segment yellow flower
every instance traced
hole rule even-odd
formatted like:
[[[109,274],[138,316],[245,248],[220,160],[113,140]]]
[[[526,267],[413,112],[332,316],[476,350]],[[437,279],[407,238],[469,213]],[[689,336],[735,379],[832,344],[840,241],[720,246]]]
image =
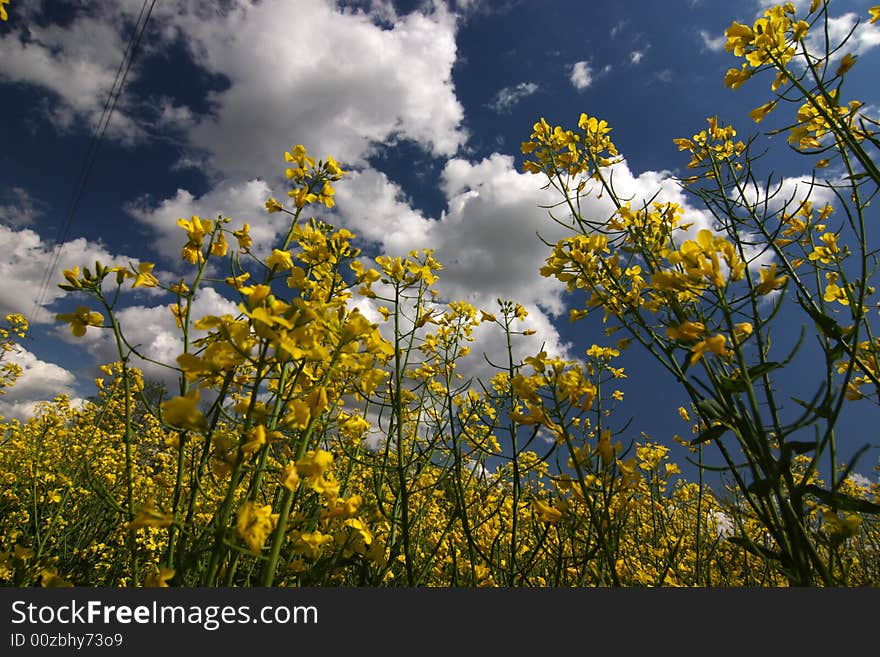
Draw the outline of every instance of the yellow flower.
[[[848,53],[843,57],[839,66],[836,72],[836,76],[843,76],[853,67],[856,62],[856,58],[852,55]]]
[[[538,519],[543,522],[554,523],[559,521],[562,516],[562,512],[558,509],[539,500],[536,499],[532,501],[532,508],[538,516]]]
[[[237,290],[240,290],[246,281],[250,278],[250,274],[247,272],[245,272],[236,277],[228,277],[223,281]]]
[[[189,291],[188,287],[181,278],[178,282],[170,287],[170,292],[181,295],[186,295]]]
[[[312,203],[318,199],[317,195],[309,191],[309,187],[302,187],[289,191],[288,196],[294,199],[294,202],[297,208],[301,208],[307,204]]]
[[[772,263],[769,268],[762,268],[760,271],[760,283],[755,290],[758,295],[765,295],[772,291],[780,288],[785,285],[788,279],[787,275],[776,277],[777,263]]]
[[[869,7],[868,11],[871,17],[870,22],[872,24],[880,21],[880,5],[877,6]]]
[[[746,47],[754,40],[754,33],[750,27],[734,21],[726,30],[727,42],[724,48],[729,52],[733,51],[735,56],[742,56],[745,52]]]
[[[249,223],[244,223],[241,229],[233,232],[234,237],[236,237],[240,250],[248,250],[252,244],[252,239],[249,233]]]
[[[829,283],[826,287],[823,297],[825,301],[830,303],[836,301],[845,306],[849,306],[849,301],[847,297],[846,290],[835,283]]]
[[[292,269],[294,265],[290,251],[282,251],[274,248],[272,254],[266,259],[265,264],[271,270],[288,270]]]
[[[775,107],[778,102],[774,100],[758,107],[751,111],[748,115],[757,123],[761,122]]]
[[[290,490],[294,491],[297,489],[300,479],[299,475],[296,468],[295,462],[286,463],[282,473],[282,485]]]
[[[228,250],[228,244],[223,233],[220,233],[215,241],[211,244],[211,254],[218,257],[222,257],[225,256]]]
[[[752,76],[753,72],[748,68],[748,64],[743,64],[742,69],[730,68],[726,74],[724,80],[725,87],[728,87],[734,90],[738,89],[742,84]]]
[[[237,533],[245,542],[253,554],[259,554],[267,538],[277,525],[279,514],[273,514],[271,505],[259,506],[247,500],[240,508],[237,515]]]
[[[70,270],[64,270],[63,275],[70,285],[75,288],[81,288],[82,284],[79,278],[79,268],[75,267]]]
[[[293,549],[297,552],[301,553],[310,558],[316,558],[320,553],[324,545],[333,541],[333,536],[319,532],[321,531],[309,532],[300,532],[296,531],[292,533],[293,543]]]
[[[843,539],[855,536],[862,523],[862,519],[857,515],[853,513],[847,513],[842,517],[835,513],[829,511],[823,513],[823,519],[825,523],[826,531],[834,538],[839,539]]]
[[[136,530],[145,527],[151,527],[158,528],[167,527],[173,522],[173,516],[170,514],[164,514],[157,510],[153,506],[149,505],[140,510],[136,515],[134,519],[129,523],[128,528],[132,530]]]
[[[753,333],[753,325],[748,322],[743,322],[735,324],[734,337],[736,342],[740,343]]]
[[[186,307],[182,306],[177,303],[172,303],[174,304],[169,304],[169,308],[174,316],[177,327],[182,329],[183,325],[186,315]]]
[[[726,341],[726,337],[721,334],[708,337],[694,345],[691,349],[692,354],[690,360],[691,365],[695,363],[707,352],[711,352],[724,358],[730,354],[725,347]]]
[[[198,409],[200,393],[198,388],[191,390],[186,396],[178,396],[159,404],[164,422],[172,426],[198,430],[206,428],[207,424],[205,417]]]
[[[669,326],[666,331],[667,335],[670,339],[682,341],[693,341],[698,339],[705,331],[705,324],[698,322],[694,322],[686,321],[678,326]]]
[[[176,224],[187,232],[188,239],[195,243],[200,244],[206,234],[212,229],[213,225],[212,220],[201,219],[198,215],[193,215],[190,220],[179,218]]]
[[[279,212],[283,210],[283,206],[275,199],[270,197],[265,204],[265,206],[268,212],[271,213]]]
[[[330,475],[329,470],[333,464],[333,455],[329,452],[320,449],[315,451],[308,451],[300,461],[296,463],[296,470],[299,475],[308,479],[308,484],[317,492],[322,492],[322,486]]]
[[[325,182],[324,186],[320,194],[316,198],[317,201],[323,203],[328,208],[334,207],[335,203],[334,199],[335,191],[331,184],[329,182]]]
[[[303,167],[314,167],[315,162],[314,158],[307,156],[307,149],[301,144],[296,144],[293,149],[293,153],[287,152],[284,154],[286,162],[295,162]]]
[[[338,163],[332,156],[328,156],[325,166],[326,171],[332,176],[336,178],[340,177],[346,174],[347,172],[342,170]]]
[[[241,446],[241,450],[245,453],[252,453],[258,451],[262,446],[266,444],[266,427],[262,424],[258,424],[248,435],[248,440]]]
[[[2,6],[5,4],[9,4],[10,0],[0,0],[0,20],[7,21],[8,17],[5,7]]]
[[[158,280],[156,278],[151,272],[155,265],[153,263],[143,262],[138,265],[138,270],[135,274],[135,280],[132,285],[132,289],[142,285],[146,287],[154,287],[158,284]]]
[[[161,567],[147,577],[144,584],[145,587],[168,587],[168,581],[173,578],[176,572],[175,569],[165,567]]]
[[[81,337],[85,334],[87,326],[93,326],[98,327],[102,326],[104,319],[102,314],[91,310],[87,307],[79,306],[75,313],[57,314],[56,319],[60,321],[70,322],[72,334],[77,337]]]

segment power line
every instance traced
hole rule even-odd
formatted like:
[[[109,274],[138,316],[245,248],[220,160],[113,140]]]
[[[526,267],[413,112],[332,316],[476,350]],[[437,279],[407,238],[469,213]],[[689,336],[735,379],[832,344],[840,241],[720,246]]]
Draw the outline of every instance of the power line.
[[[61,225],[52,260],[44,273],[31,315],[31,321],[42,305],[61,257],[61,252],[69,234],[73,219],[82,198],[102,140],[110,122],[113,113],[120,98],[138,46],[142,38],[153,10],[158,0],[145,0],[136,21],[134,33],[128,43],[103,110],[101,117],[91,136],[89,146],[79,172],[70,204]]]

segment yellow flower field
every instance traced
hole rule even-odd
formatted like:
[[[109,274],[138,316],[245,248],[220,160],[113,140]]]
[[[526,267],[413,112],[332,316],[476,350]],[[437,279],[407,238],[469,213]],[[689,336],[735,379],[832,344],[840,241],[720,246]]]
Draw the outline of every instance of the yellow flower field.
[[[790,2],[770,9],[752,25],[731,24],[726,48],[744,61],[723,80],[733,89],[766,81],[770,99],[749,114],[754,123],[791,109],[786,143],[816,169],[835,161],[849,174],[832,184],[835,206],[789,202],[778,212],[750,199],[747,188],[766,178],[756,154],[764,147],[715,116],[695,135],[674,139],[690,175],[679,181],[715,219],[714,229],[690,230],[682,208],[660,196],[640,207],[617,193],[611,173],[619,158],[609,122],[583,113],[570,128],[538,120],[522,147],[526,170],[557,192],[560,203],[550,214],[569,234],[549,247],[541,276],[557,279],[573,294],[572,323],[596,313],[607,326],[578,361],[552,357],[537,343],[527,359],[514,359],[513,344],[531,344],[524,307],[512,298],[487,309],[441,298],[434,286],[445,272],[430,249],[366,260],[351,233],[309,215],[335,206],[334,187],[347,173],[332,156],[317,160],[299,144],[284,153],[288,203],[268,198],[265,211],[289,216],[289,231],[261,260],[254,252],[248,224],[233,232],[228,218],[180,217],[181,256],[192,275],[166,287],[152,274],[153,264],[87,263],[65,272],[62,287],[82,306],[56,317],[77,337],[104,330],[114,337],[119,359],[102,367],[92,401],[80,407],[59,395],[24,422],[0,419],[0,584],[7,586],[290,586],[571,587],[594,586],[874,586],[880,583],[880,485],[852,475],[857,460],[844,458],[835,424],[851,404],[879,404],[875,228],[870,221],[880,185],[878,117],[845,93],[844,79],[857,60],[808,51],[806,36],[822,27],[827,4],[814,0],[803,17]],[[162,288],[175,298],[168,308],[181,332],[183,350],[169,366],[179,374],[179,388],[168,392],[145,380],[134,363],[140,355],[116,322],[117,291],[122,286]],[[627,348],[657,362],[691,404],[679,409],[683,435],[656,440],[620,424],[626,373],[619,360]],[[817,397],[784,412],[785,374],[794,357],[774,342],[782,312],[796,313],[824,359]],[[507,356],[485,380],[465,378],[466,365],[484,358],[470,347],[479,326],[490,327]],[[208,285],[238,302],[238,315],[193,316],[194,294]],[[27,336],[27,321],[13,313],[0,328],[1,359]],[[580,201],[598,192],[614,201],[612,216],[584,216]],[[0,362],[0,394],[14,384],[20,369]],[[372,323],[357,305],[365,299],[378,304],[381,321]],[[720,475],[704,466],[709,453],[727,465]],[[695,465],[696,477],[683,477],[685,458]],[[225,274],[209,277],[209,262]]]

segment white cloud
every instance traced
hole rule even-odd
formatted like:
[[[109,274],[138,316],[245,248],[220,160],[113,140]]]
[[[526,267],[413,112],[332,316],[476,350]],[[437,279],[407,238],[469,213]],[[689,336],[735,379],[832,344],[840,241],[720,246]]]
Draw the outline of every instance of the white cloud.
[[[582,90],[587,88],[593,83],[593,78],[591,65],[586,61],[579,61],[572,65],[570,76],[570,80],[577,90]]]
[[[715,52],[724,52],[727,40],[726,36],[722,34],[716,37],[712,37],[706,30],[699,30],[699,36],[702,44],[705,49]]]
[[[36,323],[55,323],[54,313],[47,311],[48,307],[69,293],[58,288],[58,284],[64,282],[62,271],[76,267],[93,267],[96,260],[105,265],[117,265],[138,264],[140,259],[110,254],[103,245],[92,243],[83,238],[74,239],[57,248],[53,245],[43,241],[39,234],[30,229],[15,230],[5,226],[0,226],[0,297],[0,315],[15,312],[23,313]],[[58,262],[48,282],[48,286],[43,285],[48,270],[58,254]],[[38,299],[42,302],[39,308],[34,307]]]
[[[524,98],[535,93],[538,89],[538,85],[531,82],[524,82],[510,87],[506,87],[498,91],[493,100],[488,106],[497,112],[501,113],[510,111],[514,105]]]
[[[775,181],[769,189],[763,184],[752,185],[745,188],[745,200],[748,204],[758,206],[770,216],[774,215],[784,210],[790,214],[794,214],[805,200],[809,199],[815,208],[819,208],[828,203],[835,204],[836,196],[831,188],[825,184],[812,181],[807,177],[783,177]]]
[[[430,243],[428,234],[431,229],[432,221],[413,209],[404,199],[402,190],[388,179],[385,174],[374,169],[368,169],[358,172],[353,172],[339,183],[336,189],[337,211],[343,224],[353,230],[358,236],[379,244],[384,252],[398,255],[408,253],[410,249],[427,247]]]
[[[448,161],[440,178],[448,209],[438,218],[429,218],[411,208],[399,187],[382,173],[370,169],[352,175],[337,189],[338,215],[341,223],[377,246],[380,252],[398,256],[428,246],[435,249],[435,256],[444,266],[437,287],[444,299],[465,299],[477,307],[496,313],[496,298],[509,299],[522,303],[530,313],[524,328],[534,328],[538,334],[522,343],[522,355],[546,343],[548,353],[566,355],[570,346],[564,343],[553,321],[567,321],[567,302],[561,284],[538,274],[550,252],[537,235],[552,243],[569,233],[551,220],[543,206],[559,201],[555,194],[541,189],[543,182],[538,176],[516,172],[512,156],[496,154],[475,163],[457,157]],[[676,202],[685,209],[685,222],[693,224],[687,234],[691,239],[702,228],[713,228],[712,216],[704,209],[694,207],[674,177],[666,171],[648,171],[635,175],[624,161],[614,166],[611,173],[619,197],[632,199],[634,208],[652,200],[656,193],[661,201]],[[615,210],[606,193],[600,197],[594,192],[581,200],[582,215],[600,223],[608,219]],[[483,327],[475,335],[474,353],[486,352],[498,360],[498,334],[492,335],[489,327]]]
[[[121,309],[116,315],[121,331],[128,343],[134,347],[141,356],[172,366],[176,366],[176,359],[183,351],[182,334],[167,303],[155,306],[134,305]],[[197,319],[209,315],[238,314],[237,305],[225,298],[213,288],[205,287],[196,292],[190,317]],[[119,360],[115,342],[110,331],[90,330],[78,342],[90,352],[98,363],[105,363]],[[178,372],[132,355],[131,364],[143,372],[145,379],[159,381],[168,386],[169,392],[177,391]],[[190,335],[191,341],[203,336],[206,332],[193,330]]]
[[[44,214],[45,204],[34,198],[22,187],[13,187],[8,190],[0,192],[0,224],[8,227],[17,228],[33,224],[35,220]]]
[[[634,65],[638,65],[644,57],[644,51],[635,50],[630,53],[630,62]]]
[[[434,155],[453,155],[467,138],[461,126],[463,110],[454,93],[451,70],[456,60],[456,17],[438,3],[431,13],[414,13],[397,18],[390,30],[380,28],[371,15],[354,11],[340,13],[332,2],[266,0],[220,17],[182,16],[177,21],[197,64],[210,72],[227,76],[230,87],[209,97],[216,111],[200,119],[188,134],[193,146],[208,153],[211,164],[227,176],[275,176],[279,171],[283,151],[300,142],[319,156],[329,152],[342,163],[361,164],[377,145],[399,138],[412,139]],[[272,47],[253,47],[259,43]]]
[[[31,417],[38,403],[45,401],[50,401],[59,395],[68,395],[74,403],[81,402],[75,395],[76,376],[71,372],[55,364],[40,360],[37,356],[18,344],[12,350],[4,355],[3,361],[18,365],[22,371],[20,376],[12,387],[6,389],[5,393],[0,399],[0,416],[22,420]]]
[[[53,93],[58,101],[43,108],[57,127],[67,130],[84,123],[89,130],[98,123],[114,83],[128,41],[122,39],[126,29],[132,27],[133,2],[114,3],[96,2],[67,25],[42,25],[36,20],[26,20],[27,32],[10,30],[0,40],[0,80],[32,84]],[[127,142],[137,141],[144,133],[128,114],[129,100],[123,96],[108,127],[108,136]],[[137,77],[137,67],[130,71],[127,82],[129,86]]]
[[[154,204],[150,198],[141,198],[128,205],[127,210],[136,220],[149,228],[156,236],[150,246],[160,255],[172,262],[182,264],[181,250],[186,240],[186,233],[176,224],[180,218],[189,219],[194,215],[213,220],[221,216],[232,219],[227,228],[237,230],[245,223],[249,223],[249,231],[254,241],[253,252],[258,255],[270,254],[276,236],[282,231],[286,231],[289,218],[287,214],[268,214],[264,204],[273,193],[266,182],[256,179],[239,183],[226,180],[218,182],[211,191],[200,197],[196,197],[187,190],[178,189],[175,195]],[[286,199],[280,189],[273,192],[283,203]]]
[[[461,298],[489,308],[499,296],[561,312],[558,286],[537,275],[546,254],[535,232],[540,231],[552,237],[558,232],[539,206],[552,200],[535,176],[515,172],[512,157],[496,154],[477,163],[455,158],[448,162],[442,174],[442,185],[448,201],[448,210],[438,219],[430,219],[413,210],[404,199],[401,190],[382,173],[370,170],[356,174],[337,189],[337,205],[341,221],[357,234],[379,244],[380,250],[391,255],[403,255],[414,249],[431,247],[444,267],[440,287],[446,298]]]
[[[719,539],[724,540],[735,534],[735,526],[733,521],[730,516],[721,511],[712,510],[708,514],[710,524],[715,530]]]
[[[811,0],[791,0],[794,6],[797,14],[804,15],[811,4]],[[758,3],[761,8],[761,15],[766,8],[780,4],[777,0],[758,0]]]
[[[609,33],[610,38],[614,39],[620,34],[627,24],[629,22],[625,19],[624,19],[617,22],[611,29]]]
[[[861,55],[880,44],[880,24],[870,25],[866,17],[850,12],[839,16],[829,18],[827,24],[828,38],[833,46],[842,42],[852,32],[844,47],[835,53],[833,59],[837,59],[848,53],[855,55]],[[806,43],[811,52],[820,53],[824,51],[825,41],[825,35],[821,25],[817,25],[807,35]]]
[[[871,480],[867,477],[859,473],[852,473],[847,477],[857,486],[866,489],[870,490],[872,484]]]
[[[880,24],[870,24],[867,12],[860,14],[853,12],[848,12],[839,16],[829,16],[827,24],[828,39],[833,47],[840,43],[855,27],[855,30],[844,48],[835,53],[832,59],[837,59],[848,53],[856,55],[863,54],[870,49],[880,45]],[[813,26],[806,38],[806,44],[809,50],[814,53],[823,53],[825,48],[826,28],[820,21]],[[794,4],[797,15],[802,18],[806,16],[811,0],[794,0]],[[759,0],[760,16],[769,7],[780,4],[777,0]]]
[[[468,138],[461,126],[463,110],[454,93],[451,70],[456,60],[457,17],[441,2],[399,17],[389,2],[369,2],[367,9],[340,8],[330,0],[265,0],[259,3],[237,2],[208,7],[196,0],[172,0],[157,4],[125,87],[130,90],[138,75],[138,63],[177,39],[190,49],[195,65],[227,79],[229,88],[210,94],[211,114],[199,116],[173,99],[146,99],[124,94],[110,124],[109,137],[132,143],[145,136],[143,119],[138,125],[131,116],[149,115],[151,124],[162,130],[184,131],[193,150],[184,159],[198,161],[200,152],[223,175],[268,177],[279,172],[280,155],[295,142],[330,152],[340,161],[360,164],[376,145],[402,138],[414,140],[434,155],[452,155]],[[97,0],[82,6],[70,24],[41,26],[37,20],[28,21],[28,31],[10,31],[0,39],[0,79],[34,85],[54,93],[45,103],[53,122],[62,129],[95,125],[103,110],[142,3],[138,0]],[[465,13],[478,3],[466,3]]]

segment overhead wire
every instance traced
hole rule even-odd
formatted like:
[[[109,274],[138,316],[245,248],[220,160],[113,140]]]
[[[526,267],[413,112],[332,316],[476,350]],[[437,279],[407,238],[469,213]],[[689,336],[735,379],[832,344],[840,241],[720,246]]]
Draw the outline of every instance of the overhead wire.
[[[88,149],[82,163],[68,209],[62,221],[53,250],[53,256],[43,275],[30,318],[31,323],[42,306],[61,258],[62,251],[69,235],[74,217],[82,199],[101,144],[122,93],[128,75],[131,69],[137,49],[145,32],[151,15],[158,0],[144,0],[135,25],[134,33],[128,43],[100,118],[91,136]]]

